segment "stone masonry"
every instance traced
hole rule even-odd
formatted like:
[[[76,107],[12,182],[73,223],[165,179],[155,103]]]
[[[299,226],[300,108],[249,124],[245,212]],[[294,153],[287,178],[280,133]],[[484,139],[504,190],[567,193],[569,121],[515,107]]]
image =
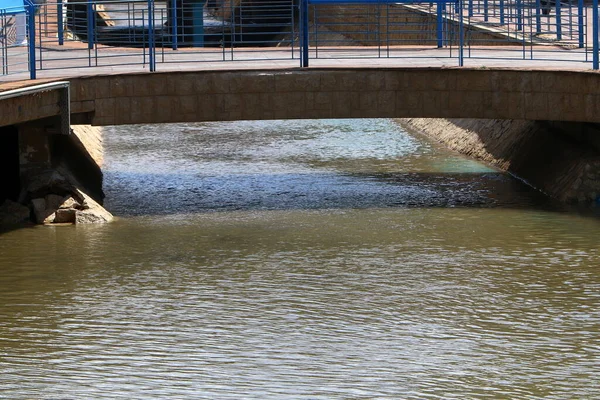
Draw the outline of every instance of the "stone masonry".
[[[600,73],[585,71],[496,70],[459,68],[333,69],[293,69],[278,71],[204,71],[83,77],[71,79],[71,95],[72,113],[79,113],[85,123],[100,125],[205,121],[316,118],[410,117],[513,119],[600,122],[600,93],[596,90],[600,82]]]
[[[547,70],[444,68],[339,68],[315,69],[168,72],[148,74],[140,73],[70,78],[72,123],[99,125],[209,121],[313,118],[410,117],[507,119],[600,122],[600,93],[596,90],[600,82],[600,74],[593,71],[561,71]],[[0,102],[0,126],[56,115],[59,111],[54,93],[48,92],[27,99],[13,98]]]

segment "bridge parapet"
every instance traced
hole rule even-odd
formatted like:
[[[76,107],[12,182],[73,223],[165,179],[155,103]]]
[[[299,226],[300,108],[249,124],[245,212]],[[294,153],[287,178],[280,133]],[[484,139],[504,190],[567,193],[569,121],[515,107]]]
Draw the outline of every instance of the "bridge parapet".
[[[553,10],[542,6],[546,1],[529,2],[492,0],[480,3],[469,0],[438,0],[425,2],[421,0],[302,0],[270,0],[266,3],[222,0],[231,6],[231,16],[203,21],[202,2],[124,0],[118,3],[108,0],[71,0],[67,3],[57,2],[30,5],[23,11],[27,16],[27,46],[13,46],[8,40],[14,26],[12,17],[0,7],[0,74],[4,80],[56,76],[57,71],[89,68],[93,69],[114,67],[153,71],[169,69],[183,64],[200,66],[239,62],[258,64],[276,61],[291,66],[308,66],[309,57],[312,65],[322,65],[322,60],[404,59],[404,66],[426,58],[428,64],[472,65],[477,64],[498,65],[499,60],[511,60],[521,65],[557,63],[598,69],[598,6],[585,7],[582,0],[575,7],[569,2],[556,1]],[[344,3],[343,9],[331,7]]]
[[[398,68],[298,69],[172,72],[88,76],[69,79],[73,122],[100,125],[241,120],[322,118],[403,117],[470,118],[600,122],[600,94],[596,90],[600,82],[600,74],[592,71],[444,68]],[[61,115],[61,95],[51,90],[32,94],[0,100],[0,126],[13,125],[28,121]]]
[[[506,70],[450,68],[402,69],[298,69],[280,70],[174,72],[168,73],[84,77],[71,79],[72,112],[93,125],[240,120],[319,118],[427,117],[542,120],[600,122],[600,96],[595,89],[600,82],[600,75],[594,72],[574,71]]]

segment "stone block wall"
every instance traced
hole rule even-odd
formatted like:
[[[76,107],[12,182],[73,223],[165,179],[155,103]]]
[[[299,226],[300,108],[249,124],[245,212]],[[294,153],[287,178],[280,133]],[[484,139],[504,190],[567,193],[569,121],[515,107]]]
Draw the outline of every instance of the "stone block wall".
[[[595,89],[600,83],[600,74],[589,71],[502,70],[459,68],[391,68],[310,69],[172,72],[71,78],[72,111],[79,122],[97,125],[210,121],[315,118],[410,117],[508,119],[600,122],[600,94]]]

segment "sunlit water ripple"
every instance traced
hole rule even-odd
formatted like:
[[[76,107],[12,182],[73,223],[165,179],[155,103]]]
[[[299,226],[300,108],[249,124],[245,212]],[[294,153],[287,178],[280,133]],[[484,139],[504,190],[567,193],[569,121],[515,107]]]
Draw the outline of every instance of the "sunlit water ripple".
[[[0,244],[0,399],[148,398],[261,399],[332,399],[365,398],[446,399],[457,398],[600,399],[600,292],[598,219],[563,209],[508,176],[439,148],[421,137],[410,137],[389,120],[247,122],[120,127],[107,131],[106,204],[120,219],[106,226],[38,227],[2,233]]]

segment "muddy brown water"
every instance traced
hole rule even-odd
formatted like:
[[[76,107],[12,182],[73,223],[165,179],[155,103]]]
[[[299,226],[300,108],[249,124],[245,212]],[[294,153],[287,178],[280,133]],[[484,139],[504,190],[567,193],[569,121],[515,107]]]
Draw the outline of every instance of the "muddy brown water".
[[[410,136],[390,120],[323,120],[218,123],[116,127],[106,129],[105,204],[119,219],[104,226],[38,227],[14,230],[0,234],[0,398],[15,399],[149,398],[262,399],[444,399],[455,398],[584,399],[600,398],[600,289],[599,218],[561,207],[510,176],[443,149],[423,137]]]

